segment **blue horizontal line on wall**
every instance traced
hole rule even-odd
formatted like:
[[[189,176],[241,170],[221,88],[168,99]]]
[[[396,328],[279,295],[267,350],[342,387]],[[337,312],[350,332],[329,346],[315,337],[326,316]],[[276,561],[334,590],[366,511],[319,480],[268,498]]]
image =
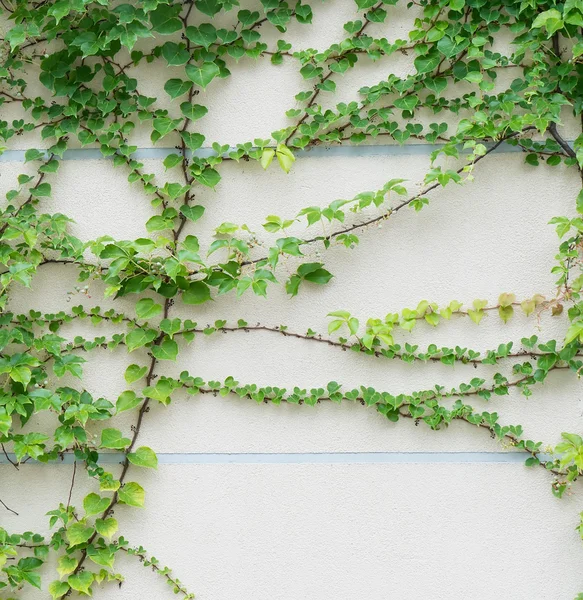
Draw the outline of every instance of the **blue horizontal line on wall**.
[[[159,464],[196,464],[200,465],[217,464],[411,464],[444,463],[524,463],[527,457],[524,453],[514,452],[324,452],[320,453],[158,453]],[[117,464],[122,462],[124,457],[123,453],[105,453],[100,456],[100,462],[107,464]],[[75,455],[69,453],[64,455],[63,459],[51,464],[73,464]],[[9,464],[8,458],[0,454],[0,464]],[[16,462],[14,455],[9,453],[10,460]],[[33,460],[26,464],[39,464]]]
[[[402,146],[396,145],[375,145],[314,147],[306,150],[295,151],[295,155],[299,158],[318,157],[348,156],[353,157],[427,155],[442,146],[437,144],[406,144]],[[65,150],[63,160],[107,160],[96,147]],[[136,159],[163,159],[170,154],[178,153],[177,148],[138,148],[131,156]],[[0,157],[0,162],[25,162],[25,150],[6,150]],[[212,148],[201,148],[193,153],[188,151],[189,156],[205,158],[215,154]],[[521,148],[505,143],[498,148],[496,152],[522,152]],[[487,143],[485,147],[491,147],[493,143]]]

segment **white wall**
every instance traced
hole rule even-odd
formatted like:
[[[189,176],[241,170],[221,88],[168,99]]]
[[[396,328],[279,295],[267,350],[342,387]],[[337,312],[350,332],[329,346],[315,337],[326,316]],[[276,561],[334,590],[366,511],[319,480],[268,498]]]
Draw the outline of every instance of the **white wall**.
[[[178,464],[170,455],[156,473],[132,471],[148,492],[145,510],[116,508],[122,535],[160,558],[202,600],[411,600],[470,599],[571,600],[583,587],[580,569],[583,551],[576,528],[581,501],[575,497],[553,498],[548,474],[515,463],[463,463],[450,452],[499,452],[503,449],[480,430],[459,422],[438,433],[408,422],[390,423],[372,409],[347,404],[310,407],[259,405],[235,398],[177,396],[168,408],[156,406],[148,413],[138,442],[160,453],[265,453],[426,452],[426,464],[403,456],[395,464],[359,464],[358,459],[340,464],[283,463],[279,464]],[[432,192],[430,205],[419,214],[403,210],[381,228],[365,232],[357,249],[332,248],[322,256],[335,278],[326,286],[305,286],[298,297],[289,300],[282,287],[271,287],[268,298],[224,296],[201,307],[175,306],[173,314],[205,324],[220,318],[289,326],[291,331],[326,330],[327,312],[343,308],[364,320],[428,300],[441,303],[487,298],[494,303],[501,292],[514,292],[520,300],[538,292],[552,298],[555,278],[550,274],[558,242],[549,218],[572,214],[580,181],[561,167],[528,167],[519,153],[499,153],[478,164],[475,183]],[[232,376],[247,384],[312,387],[336,380],[348,386],[369,385],[398,394],[440,384],[452,387],[479,374],[472,366],[410,365],[342,352],[326,346],[265,333],[235,333],[198,339],[180,353],[178,364],[163,365],[170,375],[185,369],[208,380]],[[294,216],[300,208],[375,189],[392,177],[405,177],[411,190],[418,188],[429,163],[427,155],[383,155],[300,157],[289,175],[251,163],[224,164],[218,190],[199,189],[195,200],[207,207],[204,217],[187,231],[209,244],[211,230],[225,220],[244,223],[259,233],[265,215]],[[84,240],[107,234],[124,240],[146,235],[144,223],[153,212],[145,195],[108,161],[65,161],[53,183],[53,200],[43,203],[48,212],[62,212],[76,219],[70,230]],[[277,68],[264,61],[242,61],[230,79],[214,83],[197,100],[210,106],[209,117],[199,122],[208,141],[236,144],[289,124],[284,115],[302,85],[294,64]],[[501,414],[501,423],[523,423],[526,435],[554,446],[563,431],[582,430],[581,384],[572,374],[554,373],[531,399],[515,394],[473,404]],[[19,472],[0,464],[2,499],[21,513],[19,517],[1,513],[1,525],[11,530],[48,529],[44,512],[67,498],[72,466],[23,466]],[[560,339],[566,321],[543,314],[540,319],[517,316],[505,325],[491,314],[479,326],[458,317],[434,330],[425,324],[399,340],[486,349],[529,335]],[[31,290],[19,289],[10,302],[17,313],[36,307],[48,312],[67,308],[66,297],[75,284],[75,269],[56,266],[42,268]],[[89,392],[115,399],[124,388],[123,371],[128,363],[146,361],[146,353],[91,352],[84,382]],[[342,24],[355,16],[349,2],[316,6],[314,27],[291,28],[305,46],[324,46],[342,34]],[[128,577],[121,590],[111,586],[95,594],[96,599],[172,598],[163,582],[130,559],[119,561]],[[346,79],[337,99],[354,98],[360,85],[381,79],[388,70],[406,71],[406,59],[400,66],[371,64]],[[131,301],[104,302],[100,282],[90,282],[89,298],[76,295],[71,303],[133,311]],[[145,93],[156,94],[170,73],[148,67],[137,74]],[[30,167],[8,161],[0,163],[0,195],[12,187],[17,174]],[[394,13],[392,36],[403,36],[408,14]],[[115,424],[128,434],[136,414],[123,413]],[[148,160],[145,170],[165,179],[162,161]],[[15,140],[12,148],[40,147],[31,137]],[[82,476],[74,494],[79,504],[85,490]],[[150,146],[147,135],[136,134],[137,145]],[[282,268],[280,280],[295,268],[291,260]],[[108,328],[84,328],[93,335]],[[31,600],[48,595],[27,593]]]

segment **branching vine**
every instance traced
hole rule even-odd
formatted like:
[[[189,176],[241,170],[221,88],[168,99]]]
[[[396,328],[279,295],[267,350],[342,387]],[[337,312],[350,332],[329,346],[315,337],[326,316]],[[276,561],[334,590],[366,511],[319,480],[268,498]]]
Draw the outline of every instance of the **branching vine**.
[[[583,125],[583,0],[355,0],[355,19],[344,25],[344,38],[326,48],[293,49],[293,41],[264,42],[266,29],[284,35],[292,22],[309,27],[313,8],[302,1],[261,0],[259,8],[240,6],[238,0],[133,0],[125,4],[99,0],[0,0],[0,111],[17,111],[18,119],[0,118],[0,155],[21,135],[38,141],[23,154],[37,174],[22,173],[6,196],[0,217],[0,446],[8,469],[30,460],[49,463],[74,455],[71,481],[60,505],[48,512],[51,535],[11,533],[0,527],[0,594],[25,598],[27,586],[42,587],[41,575],[51,554],[56,556],[57,573],[46,586],[53,599],[90,594],[96,584],[123,581],[114,564],[119,551],[134,557],[164,578],[183,599],[195,597],[166,567],[118,534],[116,506],[143,507],[147,496],[139,481],[139,468],[157,468],[156,452],[138,441],[153,402],[168,406],[177,394],[235,396],[260,403],[314,405],[324,402],[355,402],[374,409],[392,423],[406,417],[437,431],[458,420],[484,431],[506,448],[525,453],[526,464],[548,470],[555,495],[562,496],[583,472],[583,437],[567,431],[556,448],[526,437],[520,424],[502,424],[496,412],[477,411],[468,403],[474,396],[487,401],[515,390],[528,397],[556,371],[580,377],[583,369],[583,189],[574,200],[573,213],[552,218],[560,240],[553,272],[557,279],[555,296],[517,299],[511,291],[501,294],[495,303],[480,299],[441,306],[429,301],[363,322],[340,307],[331,307],[328,332],[294,331],[282,324],[216,321],[207,325],[176,317],[175,304],[197,306],[228,293],[264,295],[283,278],[292,298],[309,285],[325,285],[334,277],[323,262],[308,262],[311,247],[323,258],[330,247],[357,248],[360,235],[409,208],[420,212],[430,201],[432,191],[471,181],[478,166],[505,144],[519,148],[529,165],[576,170],[583,180],[583,132],[570,137],[562,125],[569,112]],[[233,222],[216,223],[213,241],[206,248],[193,233],[206,208],[197,202],[197,190],[220,186],[222,164],[254,161],[266,170],[279,167],[289,174],[300,151],[343,144],[408,143],[431,144],[430,165],[417,191],[407,189],[405,179],[390,179],[378,190],[303,208],[295,215],[265,215],[264,236]],[[233,378],[211,382],[185,370],[177,378],[164,375],[164,361],[177,361],[180,340],[189,345],[198,335],[277,335],[369,357],[415,363],[503,365],[506,371],[472,379],[450,389],[440,385],[409,393],[362,387],[348,390],[335,380],[311,389],[242,384]],[[145,224],[148,235],[131,241],[104,237],[82,240],[71,234],[67,215],[44,212],[43,202],[52,196],[51,184],[68,149],[78,144],[97,149],[144,191],[156,213]],[[295,63],[306,85],[286,114],[290,124],[267,139],[240,141],[232,146],[209,142],[196,128],[212,107],[203,106],[200,93],[247,59]],[[402,340],[420,322],[442,327],[451,319],[464,319],[473,327],[487,317],[507,322],[518,311],[533,319],[547,313],[566,316],[567,327],[561,339],[521,338],[483,352],[465,347],[418,346]],[[107,299],[135,298],[135,314],[78,306],[52,314],[35,309],[20,315],[10,302],[12,288],[31,285],[36,272],[53,264],[77,268],[80,294],[91,280],[102,281]],[[58,384],[65,375],[82,380],[86,353],[117,349],[148,351],[147,364],[130,364],[124,375],[128,388],[117,399],[95,398],[87,390]],[[163,183],[137,159],[133,133],[148,130],[152,142],[172,147],[163,160],[167,178]],[[333,104],[338,78],[364,61],[376,61],[375,80],[354,92],[355,101]],[[148,97],[140,91],[139,68],[151,64],[180,71],[164,83],[165,98]],[[385,38],[390,15],[398,3],[412,17],[408,39]],[[83,470],[95,486],[78,507],[72,504],[75,485]],[[54,431],[31,431],[31,416],[51,412],[59,421]],[[108,420],[128,410],[135,415],[130,433],[106,425]],[[97,336],[67,338],[67,325],[90,321]],[[123,454],[118,474],[106,470],[99,454],[110,450]],[[391,73],[389,56],[406,57],[412,69],[403,78]],[[511,85],[500,83],[499,74],[511,71]],[[97,440],[90,425],[105,422]],[[498,38],[512,40],[499,51]],[[0,498],[2,509],[18,514]]]

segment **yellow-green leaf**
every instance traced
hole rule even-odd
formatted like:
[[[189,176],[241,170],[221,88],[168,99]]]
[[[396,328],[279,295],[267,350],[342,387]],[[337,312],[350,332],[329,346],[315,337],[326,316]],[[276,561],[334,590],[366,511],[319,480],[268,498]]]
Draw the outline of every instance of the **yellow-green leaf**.
[[[61,578],[68,575],[74,571],[78,564],[78,560],[72,556],[68,555],[64,555],[59,558],[58,562],[57,571]]]
[[[70,544],[74,546],[82,544],[88,541],[91,537],[94,531],[93,527],[88,526],[82,521],[80,522],[76,522],[69,526],[66,533],[67,538]]]
[[[498,309],[499,315],[500,317],[503,321],[505,323],[512,317],[514,313],[514,309],[513,306],[509,305],[507,306],[500,306]]]
[[[266,170],[272,162],[275,155],[275,150],[274,150],[270,148],[265,148],[262,153],[261,160],[261,166],[262,166],[264,170]]]
[[[283,144],[278,144],[276,151],[276,156],[281,168],[287,173],[289,173],[295,160],[295,157],[289,148]]]
[[[94,574],[89,571],[82,571],[82,572],[69,576],[68,583],[72,589],[79,592],[91,596],[91,585],[94,579]]]
[[[48,590],[54,600],[61,598],[71,589],[68,583],[55,580],[49,586]]]
[[[128,482],[119,489],[118,494],[120,502],[124,503],[131,506],[140,507],[144,507],[145,497],[145,491],[137,482]]]
[[[111,517],[106,519],[97,519],[95,522],[95,528],[98,533],[103,536],[107,538],[111,538],[116,532],[118,528],[118,521],[114,518]]]

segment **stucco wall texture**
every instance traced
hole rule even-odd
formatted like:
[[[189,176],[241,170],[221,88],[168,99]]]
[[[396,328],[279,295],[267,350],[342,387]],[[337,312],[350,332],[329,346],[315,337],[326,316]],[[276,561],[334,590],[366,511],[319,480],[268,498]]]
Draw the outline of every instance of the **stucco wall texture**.
[[[133,545],[143,545],[203,600],[570,600],[583,589],[581,540],[576,529],[583,495],[555,499],[550,490],[551,476],[518,463],[463,462],[460,453],[507,451],[482,431],[460,422],[439,433],[409,422],[390,423],[372,409],[348,404],[311,407],[260,405],[236,398],[176,396],[169,407],[152,406],[138,440],[161,454],[271,453],[274,464],[181,464],[169,455],[156,473],[135,469],[134,478],[147,489],[145,509],[115,508],[121,532]],[[455,299],[468,304],[477,297],[495,302],[501,292],[514,292],[520,300],[539,292],[549,298],[554,294],[553,258],[559,241],[548,221],[555,215],[572,215],[580,181],[561,167],[529,167],[519,153],[499,152],[478,163],[474,182],[431,192],[429,205],[422,212],[402,211],[378,228],[363,232],[357,249],[334,247],[321,256],[335,276],[327,286],[306,286],[291,300],[281,286],[271,286],[267,299],[229,294],[199,307],[176,305],[172,314],[205,325],[219,319],[288,326],[293,331],[326,331],[328,311],[346,309],[363,321],[428,300],[443,304]],[[164,364],[165,374],[177,374],[185,368],[206,380],[233,376],[241,382],[263,385],[318,387],[333,379],[349,387],[368,385],[394,393],[409,392],[440,384],[450,388],[479,374],[469,365],[405,364],[342,351],[320,344],[259,332],[200,337],[180,352],[177,364]],[[429,163],[428,153],[388,152],[379,147],[378,152],[301,156],[288,176],[273,165],[266,173],[255,163],[225,164],[217,190],[198,189],[195,200],[207,208],[203,218],[184,231],[198,235],[204,248],[212,239],[212,229],[225,220],[245,224],[269,241],[261,226],[268,213],[291,218],[302,208],[376,189],[392,178],[405,178],[410,191],[418,190]],[[241,60],[230,78],[215,82],[196,99],[210,108],[199,129],[212,141],[234,145],[291,124],[284,114],[303,85],[294,62],[275,68],[266,61]],[[46,212],[61,212],[75,219],[70,231],[85,241],[105,234],[124,240],[146,236],[145,221],[154,213],[147,197],[107,160],[69,160],[52,181],[53,199],[42,203]],[[554,372],[530,399],[513,393],[472,405],[500,413],[502,423],[522,423],[527,436],[555,446],[562,432],[583,430],[582,385],[572,374]],[[0,512],[0,524],[10,530],[49,530],[45,512],[67,499],[72,465],[25,465],[18,471],[0,464],[2,499],[19,511],[19,517]],[[422,322],[412,334],[399,334],[399,341],[488,349],[523,336],[562,337],[565,319],[544,314],[540,318],[518,315],[505,325],[491,314],[478,326],[461,316],[435,329]],[[74,294],[70,305],[65,300],[76,284],[76,270],[62,265],[40,269],[31,289],[16,289],[9,308],[20,313],[35,307],[49,313],[80,304],[134,311],[131,300],[103,301],[103,285],[90,281],[88,296]],[[92,393],[114,399],[128,387],[122,376],[127,365],[148,360],[142,349],[130,355],[123,350],[90,352],[83,385]],[[293,26],[285,37],[300,47],[323,47],[342,37],[342,24],[356,17],[352,1],[315,3],[313,26]],[[127,581],[94,592],[96,600],[163,600],[174,596],[164,581],[131,558],[121,557],[118,562]],[[411,57],[401,56],[390,62],[366,63],[341,80],[335,101],[355,99],[359,87],[411,68]],[[277,459],[280,453],[348,453],[425,453],[423,463],[410,454],[397,463],[366,464],[357,457],[333,464]],[[146,67],[135,72],[144,94],[160,96],[171,69]],[[412,16],[403,6],[392,8],[382,36],[403,37]],[[30,166],[9,158],[0,163],[0,195]],[[120,414],[113,424],[129,434],[135,413]],[[161,160],[148,160],[145,171],[167,179]],[[15,141],[11,148],[43,147],[31,134]],[[80,503],[88,485],[79,476],[72,501]],[[147,135],[137,129],[132,142],[141,147],[152,147]],[[66,333],[97,335],[96,328],[71,326]],[[298,265],[289,259],[280,271],[280,281]],[[49,598],[46,590],[27,594],[30,600]],[[44,425],[32,419],[30,430]],[[503,367],[482,370],[491,375]]]

